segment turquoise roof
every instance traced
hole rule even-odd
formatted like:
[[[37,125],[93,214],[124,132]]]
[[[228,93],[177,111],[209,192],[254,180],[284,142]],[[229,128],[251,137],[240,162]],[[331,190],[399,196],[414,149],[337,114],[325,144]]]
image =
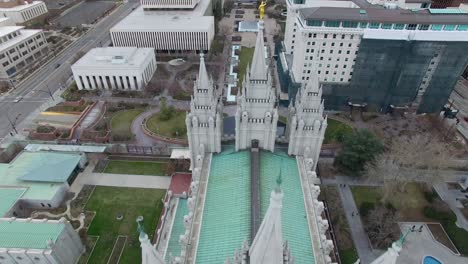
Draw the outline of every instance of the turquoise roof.
[[[207,264],[215,264],[224,263],[228,257],[233,257],[236,250],[240,249],[244,240],[249,239],[250,227],[250,153],[246,151],[237,152],[225,151],[220,154],[213,155],[208,183],[205,203],[203,211],[202,222],[196,258],[196,263]]]
[[[430,8],[429,11],[432,14],[466,14],[467,12],[461,9],[457,8],[438,9],[434,9]]]
[[[48,245],[48,241],[51,240],[55,242],[65,227],[65,223],[51,222],[44,222],[34,221],[28,222],[18,221],[8,221],[3,218],[0,222],[0,248],[11,248],[34,249],[46,249]]]
[[[6,188],[0,188],[0,217],[3,217],[13,206],[16,202],[22,195],[25,191],[27,189],[21,188],[8,188],[4,187]]]
[[[296,159],[288,156],[284,153],[280,152],[271,153],[262,150],[260,160],[260,196],[262,217],[264,216],[269,205],[270,192],[277,186],[276,181],[280,172],[282,180],[281,187],[284,194],[282,212],[282,223],[283,241],[288,241],[289,246],[292,255],[295,259],[295,263],[300,264],[313,264],[315,262],[306,211],[304,201],[304,196],[302,191],[301,182]]]
[[[80,161],[82,155],[57,152],[22,152],[10,165],[8,170],[17,175],[17,179],[24,181],[54,182],[58,182],[62,183],[67,181],[69,177]]]
[[[70,169],[73,164],[77,165],[81,156],[77,154],[42,152],[22,152],[12,161],[8,164],[0,163],[0,187],[15,187],[27,189],[21,198],[35,200],[51,200],[63,184],[67,180],[71,173]],[[58,163],[58,161],[64,161],[64,165]],[[65,180],[57,181],[66,178]],[[28,180],[22,180],[23,178]]]
[[[185,233],[185,230],[183,217],[188,214],[187,199],[178,198],[178,203],[175,216],[173,222],[172,230],[171,231],[167,249],[166,252],[165,259],[168,264],[170,259],[171,253],[173,257],[180,256],[181,251],[181,247],[179,241],[179,237]]]

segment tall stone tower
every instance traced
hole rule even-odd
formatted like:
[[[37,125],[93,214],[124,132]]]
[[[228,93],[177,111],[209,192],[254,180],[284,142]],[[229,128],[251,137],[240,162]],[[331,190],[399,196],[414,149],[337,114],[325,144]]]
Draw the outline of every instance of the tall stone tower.
[[[274,146],[276,134],[278,117],[278,112],[276,106],[276,98],[275,91],[272,87],[272,77],[266,64],[263,31],[263,21],[259,20],[260,25],[253,57],[251,68],[248,67],[243,82],[241,94],[240,89],[237,98],[238,102],[238,106],[235,118],[236,122],[236,150],[246,149],[251,146],[251,141],[255,139],[259,141],[259,147],[266,150],[274,151]]]
[[[322,98],[322,90],[317,76],[316,69],[313,69],[308,83],[302,85],[297,94],[294,107],[291,103],[289,107],[289,115],[286,135],[289,139],[288,155],[302,155],[308,158],[312,158],[314,162],[314,168],[316,167],[327,124],[327,119],[323,116],[324,104]]]
[[[190,152],[191,163],[193,164],[198,154],[209,152],[214,152],[219,153],[221,150],[221,142],[223,122],[222,121],[222,103],[218,89],[215,89],[212,79],[208,75],[204,60],[204,55],[200,54],[200,65],[198,78],[194,85],[194,96],[192,97],[190,105],[191,109],[189,114],[187,114],[186,119],[187,134]]]

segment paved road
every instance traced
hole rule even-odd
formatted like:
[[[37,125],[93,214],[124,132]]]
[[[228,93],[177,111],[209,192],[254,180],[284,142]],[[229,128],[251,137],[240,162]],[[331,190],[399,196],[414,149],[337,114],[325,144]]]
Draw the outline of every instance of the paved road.
[[[50,99],[48,88],[53,93],[72,75],[70,62],[72,57],[79,51],[87,51],[95,47],[110,42],[109,29],[125,16],[131,12],[133,7],[139,4],[135,1],[123,4],[110,15],[102,20],[97,24],[86,34],[75,42],[50,62],[17,86],[15,90],[10,93],[10,95],[4,96],[0,99],[0,133],[0,139],[6,136],[9,132],[13,130],[8,120],[8,116],[12,121],[18,117],[16,124],[18,124],[39,107]],[[17,103],[12,102],[17,96],[23,96],[23,100]],[[21,130],[21,125],[17,125]],[[59,63],[61,65],[56,68]]]

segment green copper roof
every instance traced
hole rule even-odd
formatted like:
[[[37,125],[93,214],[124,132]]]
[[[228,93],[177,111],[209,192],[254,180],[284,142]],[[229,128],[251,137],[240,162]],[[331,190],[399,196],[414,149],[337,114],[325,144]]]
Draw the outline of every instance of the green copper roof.
[[[76,154],[45,152],[22,152],[12,161],[8,164],[4,163],[0,163],[0,187],[15,187],[28,189],[21,198],[35,200],[51,200],[66,181],[75,167],[77,166],[81,156]]]
[[[466,14],[467,12],[461,9],[457,8],[438,9],[434,9],[430,8],[429,11],[432,14]]]
[[[13,206],[16,202],[22,195],[25,191],[25,189],[17,188],[8,188],[4,187],[6,188],[0,188],[0,217],[3,217]]]
[[[250,153],[247,151],[237,152],[225,151],[220,154],[213,155],[204,208],[201,229],[196,258],[196,263],[207,264],[216,264],[223,263],[229,257],[233,257],[236,249],[240,249],[244,240],[249,239],[250,227]]]
[[[261,208],[262,216],[264,216],[269,205],[270,192],[277,186],[276,180],[281,171],[281,188],[284,194],[282,212],[282,225],[283,239],[288,241],[292,256],[295,258],[295,263],[300,264],[311,264],[315,263],[312,245],[304,202],[304,196],[302,190],[300,177],[297,165],[296,159],[288,156],[284,153],[280,152],[271,153],[271,152],[262,151],[260,161],[260,190]]]
[[[188,214],[187,199],[178,198],[178,203],[175,216],[173,222],[172,230],[171,231],[167,249],[165,255],[165,259],[168,264],[170,259],[171,253],[173,257],[180,256],[181,251],[181,247],[179,241],[179,237],[185,233],[185,230],[183,217]]]
[[[46,249],[48,246],[48,241],[51,240],[55,242],[65,227],[65,223],[51,222],[39,222],[33,221],[29,222],[15,221],[10,222],[3,219],[0,222],[0,248],[11,248],[34,249]]]

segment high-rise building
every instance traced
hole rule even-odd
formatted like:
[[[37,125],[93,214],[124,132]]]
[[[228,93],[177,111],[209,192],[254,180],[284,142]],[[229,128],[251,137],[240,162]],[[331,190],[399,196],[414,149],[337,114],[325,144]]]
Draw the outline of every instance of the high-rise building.
[[[349,102],[367,104],[370,110],[385,111],[392,107],[409,107],[420,112],[437,112],[444,104],[468,61],[468,33],[468,14],[461,10],[419,9],[421,10],[389,9],[376,7],[365,1],[304,1],[299,4],[295,1],[287,1],[288,13],[284,43],[284,53],[280,54],[278,66],[282,87],[282,91],[289,94],[289,100],[294,99],[301,83],[307,83],[313,66],[317,64],[317,73],[322,84],[326,109],[341,109]]]
[[[235,118],[236,120],[236,150],[242,150],[250,147],[253,140],[258,140],[259,147],[266,150],[273,151],[276,135],[278,116],[275,91],[272,87],[272,76],[266,64],[265,51],[263,33],[263,21],[260,21],[260,26],[257,38],[251,68],[247,67],[246,75],[242,87],[242,94],[240,90],[237,99],[238,106]]]
[[[187,135],[190,149],[190,156],[192,163],[198,155],[197,150],[202,152],[217,153],[221,152],[221,141],[223,124],[222,120],[223,116],[222,107],[222,102],[220,96],[220,92],[215,87],[212,78],[209,77],[206,68],[203,54],[200,55],[200,65],[198,78],[194,85],[194,95],[192,98],[190,105],[190,112],[186,118]]]

